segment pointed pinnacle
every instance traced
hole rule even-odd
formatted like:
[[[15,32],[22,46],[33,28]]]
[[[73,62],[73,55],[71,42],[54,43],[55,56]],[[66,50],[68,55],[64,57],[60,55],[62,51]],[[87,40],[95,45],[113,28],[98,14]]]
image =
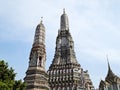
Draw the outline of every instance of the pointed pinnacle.
[[[44,22],[43,21],[43,17],[41,17],[41,19],[40,23]]]
[[[65,7],[63,10],[63,14],[65,14]]]
[[[108,55],[106,55],[108,64],[108,69],[111,70],[109,62]]]

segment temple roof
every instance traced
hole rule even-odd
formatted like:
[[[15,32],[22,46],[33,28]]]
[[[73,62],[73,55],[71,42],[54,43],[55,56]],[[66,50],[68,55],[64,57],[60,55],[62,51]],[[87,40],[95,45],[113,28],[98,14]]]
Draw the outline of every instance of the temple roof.
[[[120,81],[120,78],[116,75],[115,75],[111,69],[109,62],[108,60],[108,72],[106,77],[105,80],[106,81],[110,83],[116,82],[117,84],[118,78]]]
[[[101,80],[99,86],[100,87],[102,87],[106,85],[105,82],[106,81]]]

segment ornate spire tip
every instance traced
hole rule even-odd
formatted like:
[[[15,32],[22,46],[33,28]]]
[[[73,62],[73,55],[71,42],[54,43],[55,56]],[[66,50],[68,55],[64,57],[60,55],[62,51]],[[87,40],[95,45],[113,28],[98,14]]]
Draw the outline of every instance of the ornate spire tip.
[[[108,55],[106,55],[107,61],[109,63]]]
[[[44,22],[43,21],[43,17],[41,17],[41,22],[40,23]]]
[[[65,7],[63,10],[63,14],[65,14]]]
[[[108,64],[109,71],[110,70],[110,66],[109,62],[108,55],[106,55]]]

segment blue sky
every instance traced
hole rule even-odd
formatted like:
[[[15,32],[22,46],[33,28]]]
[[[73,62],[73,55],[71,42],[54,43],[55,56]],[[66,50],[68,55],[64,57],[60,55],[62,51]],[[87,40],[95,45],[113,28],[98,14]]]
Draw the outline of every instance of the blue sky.
[[[75,47],[76,56],[78,61],[81,65],[84,70],[88,70],[91,78],[95,87],[97,88],[101,79],[105,80],[104,79],[107,73],[107,63],[106,54],[108,55],[110,64],[112,69],[114,73],[120,76],[120,70],[117,68],[120,68],[120,40],[119,42],[120,36],[120,10],[120,1],[118,0],[51,0],[53,1],[47,0],[10,0],[12,1],[4,0],[0,0],[0,59],[3,59],[10,64],[8,65],[14,68],[17,75],[16,79],[22,79],[25,77],[25,73],[28,67],[29,56],[30,50],[32,46],[34,35],[35,29],[37,25],[40,21],[42,16],[43,18],[43,22],[46,28],[46,48],[47,54],[46,69],[48,69],[51,63],[54,56],[55,48],[55,42],[58,31],[60,27],[60,17],[62,13],[63,8],[65,8],[68,15],[69,20],[70,30],[71,33],[74,41]]]

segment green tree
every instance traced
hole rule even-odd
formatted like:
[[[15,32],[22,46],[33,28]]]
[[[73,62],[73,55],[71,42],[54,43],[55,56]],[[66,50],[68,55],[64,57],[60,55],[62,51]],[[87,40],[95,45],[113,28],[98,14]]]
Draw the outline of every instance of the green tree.
[[[9,64],[4,61],[5,60],[0,60],[0,90],[25,90],[25,88],[26,86],[24,82],[21,81],[23,80],[15,80],[16,73],[14,73],[14,70],[11,66],[9,69],[8,65]]]

